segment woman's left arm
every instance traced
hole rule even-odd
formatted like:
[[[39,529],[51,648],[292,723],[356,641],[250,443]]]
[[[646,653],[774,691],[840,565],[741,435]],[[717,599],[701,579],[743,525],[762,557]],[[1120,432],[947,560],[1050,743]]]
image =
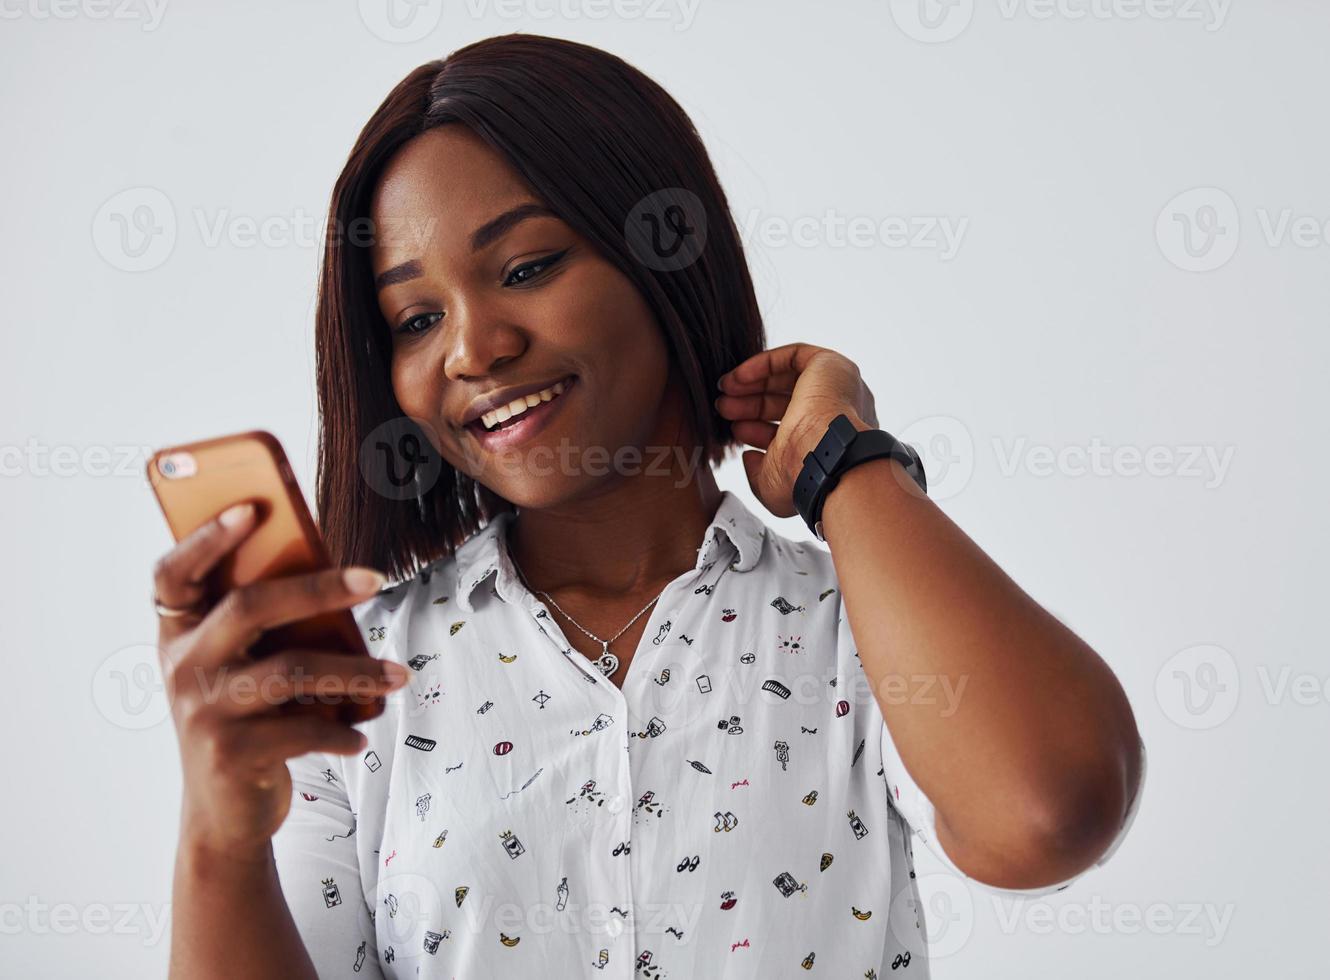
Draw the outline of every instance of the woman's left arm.
[[[1140,739],[1129,703],[1112,670],[1092,649],[1030,597],[917,487],[897,461],[880,458],[854,467],[845,474],[823,503],[822,520],[859,657],[905,767],[935,807],[937,840],[964,874],[999,888],[1037,888],[1073,877],[1092,865],[1113,843],[1140,785]],[[853,362],[835,352],[804,343],[764,351],[722,376],[717,410],[732,421],[736,437],[753,447],[742,456],[753,490],[776,516],[793,516],[792,487],[804,461],[835,416],[843,412],[858,429],[877,428],[873,399]],[[911,697],[925,685],[955,697]]]

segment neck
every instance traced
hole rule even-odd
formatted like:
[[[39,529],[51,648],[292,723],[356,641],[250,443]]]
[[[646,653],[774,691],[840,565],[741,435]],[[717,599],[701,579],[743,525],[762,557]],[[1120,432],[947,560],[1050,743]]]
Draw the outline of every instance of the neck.
[[[677,470],[666,476],[642,475],[616,481],[592,495],[549,508],[520,510],[509,527],[508,550],[532,590],[571,592],[588,597],[620,597],[654,590],[696,565],[698,546],[720,502],[721,492],[708,465],[692,468],[692,478],[681,484]]]

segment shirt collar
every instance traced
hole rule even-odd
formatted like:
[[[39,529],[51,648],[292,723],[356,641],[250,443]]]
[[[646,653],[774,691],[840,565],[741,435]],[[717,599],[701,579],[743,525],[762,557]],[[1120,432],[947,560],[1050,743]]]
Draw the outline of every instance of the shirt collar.
[[[458,607],[465,612],[473,611],[472,595],[475,589],[497,573],[495,590],[505,601],[516,601],[521,595],[519,580],[506,548],[507,530],[516,513],[504,510],[459,547],[455,554],[456,587],[455,594]],[[743,572],[753,568],[760,558],[767,529],[738,496],[725,489],[715,513],[704,534],[695,566],[699,570],[717,560],[728,558],[732,569]]]

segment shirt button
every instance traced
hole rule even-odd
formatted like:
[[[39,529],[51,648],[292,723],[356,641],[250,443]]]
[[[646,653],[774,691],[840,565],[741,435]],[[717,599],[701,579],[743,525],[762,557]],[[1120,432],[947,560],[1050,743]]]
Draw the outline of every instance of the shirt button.
[[[624,804],[624,798],[620,795],[615,795],[607,800],[606,806],[609,812],[614,813],[620,812],[623,808]]]
[[[607,930],[611,938],[618,938],[623,931],[624,927],[621,921],[616,918],[608,921],[607,926]]]

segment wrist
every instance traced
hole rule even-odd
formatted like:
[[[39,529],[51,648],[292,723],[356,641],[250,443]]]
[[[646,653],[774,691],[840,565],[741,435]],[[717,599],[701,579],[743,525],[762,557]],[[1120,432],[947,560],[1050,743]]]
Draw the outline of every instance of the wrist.
[[[215,873],[218,869],[265,868],[273,863],[273,853],[271,840],[243,840],[221,838],[214,834],[205,825],[188,820],[182,820],[178,843],[178,854],[188,868],[207,874]]]
[[[825,537],[829,543],[840,528],[856,526],[852,516],[858,508],[866,506],[877,524],[889,524],[897,513],[895,505],[905,506],[907,500],[928,500],[901,463],[894,458],[882,457],[858,465],[845,472],[824,499],[821,515]],[[891,509],[883,510],[884,503]]]
[[[806,456],[814,451],[835,418],[839,415],[844,414],[857,431],[866,431],[875,427],[864,421],[852,407],[841,406],[817,411],[804,416],[800,422],[793,442],[791,482],[795,481],[801,473]]]

